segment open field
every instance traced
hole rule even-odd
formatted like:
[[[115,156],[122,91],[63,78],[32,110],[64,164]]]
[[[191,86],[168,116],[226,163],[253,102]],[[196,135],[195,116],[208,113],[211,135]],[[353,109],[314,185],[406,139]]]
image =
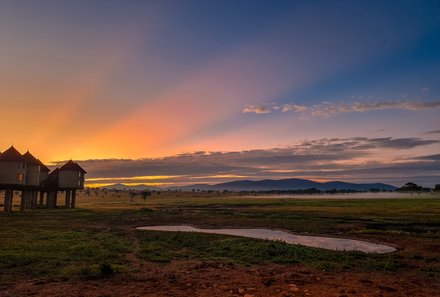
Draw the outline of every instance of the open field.
[[[0,214],[0,296],[242,296],[246,295],[266,296],[438,296],[440,276],[440,197],[430,195],[388,199],[320,199],[265,197],[240,197],[233,194],[163,192],[155,193],[144,201],[138,195],[132,202],[127,193],[84,191],[78,196],[78,209],[41,210]],[[185,224],[203,227],[254,227],[282,229],[299,234],[313,234],[352,238],[393,245],[399,249],[396,253],[379,255],[354,252],[337,252],[272,242],[221,235],[150,232],[135,230],[135,226]],[[60,195],[58,205],[64,202]],[[14,203],[19,204],[17,196]]]

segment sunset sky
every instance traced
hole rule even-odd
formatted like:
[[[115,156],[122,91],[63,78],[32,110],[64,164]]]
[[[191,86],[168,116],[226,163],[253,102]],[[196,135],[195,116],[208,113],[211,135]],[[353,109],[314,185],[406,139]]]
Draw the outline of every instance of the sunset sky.
[[[440,1],[356,1],[158,0],[154,1],[32,0],[0,0],[0,151],[4,151],[12,144],[22,152],[28,150],[48,164],[71,159],[77,160],[87,170],[88,185],[109,184],[117,182],[163,186],[193,183],[213,183],[238,179],[289,178],[307,178],[321,181],[386,182],[399,186],[411,180],[429,187],[440,182]]]

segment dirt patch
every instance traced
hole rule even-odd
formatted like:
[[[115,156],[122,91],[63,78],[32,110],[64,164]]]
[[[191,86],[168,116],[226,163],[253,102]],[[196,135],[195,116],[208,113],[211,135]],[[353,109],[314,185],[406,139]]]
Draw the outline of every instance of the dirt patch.
[[[147,262],[139,262],[138,272],[131,274],[122,275],[100,280],[74,280],[64,281],[29,279],[13,283],[8,283],[0,280],[0,296],[61,296],[65,297],[76,296],[92,297],[99,296],[123,296],[127,297],[144,296],[291,296],[367,296],[371,297],[388,296],[436,296],[440,290],[438,279],[433,275],[427,275],[407,273],[401,273],[397,275],[390,273],[362,273],[349,271],[339,272],[331,272],[319,271],[299,265],[270,265],[245,267],[233,264],[226,264],[219,262],[189,261],[175,261],[168,264],[159,264]]]

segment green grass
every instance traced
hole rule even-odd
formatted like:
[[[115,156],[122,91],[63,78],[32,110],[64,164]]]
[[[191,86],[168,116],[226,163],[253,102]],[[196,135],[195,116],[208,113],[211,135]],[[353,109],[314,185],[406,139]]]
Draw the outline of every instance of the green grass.
[[[177,260],[219,261],[239,265],[263,265],[267,263],[278,263],[288,265],[306,265],[320,270],[387,271],[401,272],[408,271],[440,276],[440,198],[345,200],[252,199],[240,197],[194,197],[179,193],[179,196],[154,195],[145,201],[139,199],[132,203],[125,197],[78,197],[78,206],[85,208],[72,210],[40,210],[0,214],[0,269],[3,277],[13,278],[27,277],[36,278],[89,279],[110,277],[114,275],[135,273],[137,268],[133,259],[159,264]],[[290,245],[283,243],[218,235],[191,233],[168,233],[135,230],[133,226],[158,224],[188,224],[207,227],[257,227],[276,228],[299,233],[340,236],[393,244],[399,248],[398,253],[379,255],[352,252],[340,252]]]
[[[70,211],[66,213],[64,210],[48,211],[38,211],[15,214],[11,216],[0,216],[0,234],[2,239],[0,243],[0,271],[7,271],[9,275],[26,275],[34,277],[40,276],[55,277],[69,277],[81,276],[86,270],[90,270],[90,275],[98,275],[96,267],[109,262],[120,270],[128,269],[125,265],[124,255],[132,250],[132,243],[116,229],[101,230],[97,229],[96,220],[93,213],[86,211]]]
[[[291,264],[306,264],[318,269],[354,269],[389,271],[397,270],[399,264],[395,255],[369,255],[358,252],[341,252],[305,247],[297,245],[290,245],[285,243],[210,234],[172,232],[138,231],[141,242],[141,256],[149,261],[164,262],[179,259],[220,260],[228,263],[245,264],[264,264],[268,263]]]

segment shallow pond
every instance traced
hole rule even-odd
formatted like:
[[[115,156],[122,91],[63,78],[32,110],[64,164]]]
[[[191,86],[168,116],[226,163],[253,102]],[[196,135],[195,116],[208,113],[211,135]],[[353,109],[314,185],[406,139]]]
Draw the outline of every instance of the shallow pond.
[[[310,247],[321,248],[332,250],[355,251],[359,251],[367,253],[388,253],[396,251],[395,247],[363,241],[348,239],[328,237],[296,235],[284,231],[265,229],[204,229],[181,225],[176,226],[150,226],[136,227],[140,230],[178,232],[193,232],[230,235],[268,240],[281,241],[291,244],[297,244]]]

